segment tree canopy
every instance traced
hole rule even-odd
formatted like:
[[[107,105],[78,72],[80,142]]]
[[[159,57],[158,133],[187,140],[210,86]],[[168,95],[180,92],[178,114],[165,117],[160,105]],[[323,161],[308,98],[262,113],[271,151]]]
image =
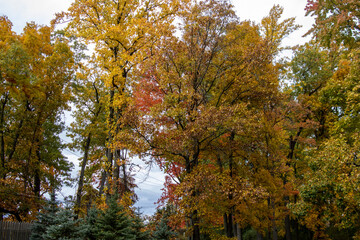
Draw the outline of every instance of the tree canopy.
[[[33,236],[53,240],[70,229],[75,233],[68,239],[239,239],[360,239],[359,212],[359,149],[360,116],[359,5],[357,1],[347,0],[339,1],[309,0],[303,13],[315,17],[315,23],[308,33],[313,37],[309,42],[292,48],[292,57],[283,58],[283,39],[299,28],[294,18],[282,18],[283,7],[275,5],[260,23],[239,20],[229,0],[143,0],[75,0],[67,11],[57,14],[50,27],[28,23],[21,34],[13,33],[11,21],[3,15],[0,19],[0,191],[0,213],[3,220],[31,221],[38,218],[40,232]],[[165,174],[163,194],[159,201],[160,209],[145,222],[133,206],[139,197],[135,194],[135,156],[150,167],[157,164]],[[47,207],[43,208],[46,195],[57,191],[68,181],[72,165],[62,154],[64,147],[81,152],[79,175],[76,180],[76,192],[66,207],[58,206],[52,213]],[[74,120],[67,128],[61,115],[71,107]],[[59,136],[64,132],[71,138],[71,142],[64,144]],[[63,30],[58,30],[58,23],[67,23]],[[46,219],[54,224],[41,225]],[[54,226],[63,221],[62,227]]]

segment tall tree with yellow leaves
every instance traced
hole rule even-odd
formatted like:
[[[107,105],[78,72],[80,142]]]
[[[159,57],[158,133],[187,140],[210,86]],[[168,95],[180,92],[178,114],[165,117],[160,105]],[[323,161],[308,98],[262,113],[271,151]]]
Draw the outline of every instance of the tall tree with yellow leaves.
[[[102,78],[107,89],[106,94],[107,127],[106,154],[107,161],[104,165],[104,172],[100,186],[100,193],[106,192],[108,197],[114,191],[121,192],[119,196],[131,195],[131,184],[127,167],[129,160],[126,153],[126,142],[116,136],[123,130],[123,111],[129,107],[129,99],[131,92],[131,83],[134,77],[133,70],[153,53],[152,48],[155,42],[162,38],[163,33],[167,31],[173,15],[179,5],[178,1],[162,0],[149,0],[145,1],[129,0],[106,1],[86,0],[78,0],[73,3],[65,15],[70,21],[68,27],[69,32],[95,47],[95,62],[103,71]]]

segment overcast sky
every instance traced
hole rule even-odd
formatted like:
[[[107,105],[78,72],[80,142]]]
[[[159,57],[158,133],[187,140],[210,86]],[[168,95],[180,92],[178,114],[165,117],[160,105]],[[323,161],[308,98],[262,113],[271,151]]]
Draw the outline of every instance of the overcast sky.
[[[307,0],[231,0],[237,13],[241,20],[250,20],[259,23],[263,17],[267,15],[269,11],[274,4],[278,4],[284,7],[283,18],[296,17],[296,23],[302,25],[303,28],[292,34],[284,40],[284,45],[288,46],[292,46],[306,42],[309,38],[305,39],[301,36],[306,33],[313,23],[312,17],[305,17],[304,10]],[[65,11],[71,4],[72,0],[0,0],[0,15],[6,15],[13,22],[13,30],[19,34],[27,22],[33,21],[38,24],[43,24],[47,25],[57,12]],[[149,214],[153,213],[155,208],[154,202],[160,197],[163,179],[163,176],[158,168],[154,167],[150,173],[149,177],[146,178],[146,171],[142,170],[137,174],[136,178],[139,187],[136,191],[139,196],[139,201],[136,205],[142,208],[142,212]],[[80,154],[71,152],[67,150],[63,153],[78,166],[77,159]],[[64,196],[72,190],[67,189],[63,192]]]

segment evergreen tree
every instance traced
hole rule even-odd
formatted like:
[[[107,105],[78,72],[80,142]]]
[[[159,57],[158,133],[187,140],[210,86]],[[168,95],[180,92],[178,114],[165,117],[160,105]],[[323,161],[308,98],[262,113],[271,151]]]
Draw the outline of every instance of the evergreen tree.
[[[38,216],[38,220],[33,224],[31,234],[30,240],[41,240],[45,239],[44,236],[48,227],[54,225],[56,222],[56,214],[59,210],[54,194],[51,195],[51,200],[50,200],[39,214]]]
[[[150,240],[150,234],[148,230],[144,231],[143,232],[144,226],[144,225],[139,213],[137,213],[133,219],[132,226],[133,224],[133,228],[135,235],[135,239],[138,240]]]
[[[85,232],[85,227],[84,229],[82,222],[81,224],[81,220],[74,220],[75,216],[75,215],[71,210],[65,209],[60,209],[56,214],[55,220],[55,224],[51,225],[47,228],[46,232],[44,235],[44,239],[49,240],[82,240]]]
[[[52,194],[51,199],[44,208],[42,212],[39,213],[38,217],[38,221],[35,222],[32,229],[32,234],[29,240],[78,240],[82,239],[85,232],[85,230],[80,223],[80,220],[74,221],[75,216],[71,210],[59,208],[54,194]]]
[[[159,224],[156,226],[156,230],[153,233],[153,238],[157,240],[169,240],[173,238],[177,235],[168,224],[169,222],[168,218],[169,218],[170,213],[171,209],[168,207],[166,208],[161,210],[158,212],[162,212],[162,217]]]
[[[136,239],[131,220],[125,211],[123,207],[119,205],[116,201],[116,197],[112,197],[108,203],[108,207],[99,217],[95,224],[96,234],[95,232],[96,239],[107,240],[134,240]]]
[[[90,240],[97,240],[96,235],[97,232],[95,227],[97,222],[97,221],[100,211],[94,207],[90,209],[89,210],[86,217],[86,221],[84,224],[84,235],[85,239]]]

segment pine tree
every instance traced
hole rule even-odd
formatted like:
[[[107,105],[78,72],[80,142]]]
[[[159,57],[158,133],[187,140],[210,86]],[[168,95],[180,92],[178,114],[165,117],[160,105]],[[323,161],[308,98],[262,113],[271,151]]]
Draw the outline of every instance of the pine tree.
[[[82,224],[81,225],[81,220],[74,220],[75,216],[75,215],[71,210],[65,209],[61,209],[56,213],[55,220],[55,224],[51,225],[47,228],[46,232],[44,235],[44,239],[49,240],[82,240],[85,232],[84,230],[85,230]]]
[[[51,199],[44,208],[39,214],[38,216],[38,220],[33,224],[30,240],[45,240],[44,236],[48,227],[54,225],[56,221],[56,214],[59,210],[56,199],[54,194],[51,194]]]
[[[35,222],[32,229],[32,234],[29,240],[78,240],[82,239],[85,232],[85,230],[79,220],[74,221],[75,216],[71,210],[66,209],[62,209],[58,207],[58,203],[55,198],[55,194],[51,194],[51,199],[44,208],[42,212],[38,216],[38,221]]]
[[[138,240],[150,240],[150,234],[148,230],[143,232],[144,226],[142,219],[140,218],[140,214],[137,213],[133,219],[132,224],[135,235],[135,239]]]
[[[131,220],[125,211],[123,207],[119,205],[116,201],[116,197],[112,197],[108,203],[108,207],[99,217],[95,224],[96,234],[95,232],[96,239],[107,240],[134,240],[136,239]]]
[[[171,210],[168,206],[167,208],[161,210],[158,212],[162,212],[162,216],[160,222],[156,227],[156,229],[153,233],[153,238],[157,240],[169,240],[175,237],[176,237],[177,234],[171,228],[168,224],[169,222],[168,218]]]
[[[84,235],[85,239],[90,240],[97,240],[96,235],[97,232],[95,227],[97,222],[100,211],[96,208],[94,207],[90,209],[89,210],[86,217],[86,221],[84,224]]]

